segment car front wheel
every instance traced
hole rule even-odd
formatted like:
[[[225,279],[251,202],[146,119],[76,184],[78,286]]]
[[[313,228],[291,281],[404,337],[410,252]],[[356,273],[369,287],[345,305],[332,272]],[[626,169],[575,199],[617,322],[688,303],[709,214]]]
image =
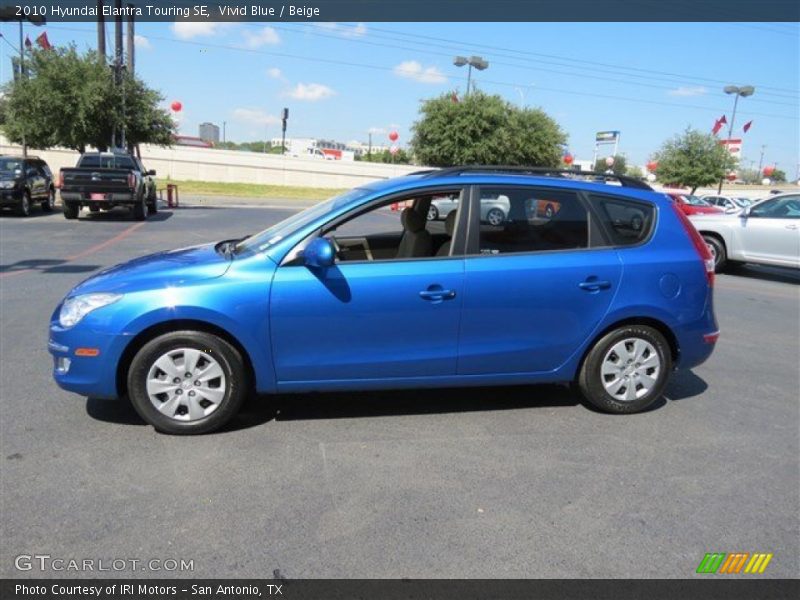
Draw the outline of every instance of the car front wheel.
[[[48,196],[46,200],[42,202],[41,207],[46,212],[53,212],[55,205],[55,192],[51,187],[48,192]]]
[[[18,206],[17,209],[18,214],[25,217],[29,216],[30,212],[31,200],[30,194],[27,190],[23,194]]]
[[[593,346],[585,360],[578,378],[578,386],[584,397],[594,406],[606,412],[615,413],[634,413],[644,410],[660,398],[667,383],[672,366],[669,344],[661,333],[652,327],[640,325],[621,326],[608,333]]]
[[[180,331],[162,335],[145,344],[135,355],[128,372],[128,394],[135,409],[142,418],[161,432],[175,434],[194,434],[205,433],[218,429],[237,413],[248,389],[246,373],[241,355],[232,345],[217,336],[198,331]]]

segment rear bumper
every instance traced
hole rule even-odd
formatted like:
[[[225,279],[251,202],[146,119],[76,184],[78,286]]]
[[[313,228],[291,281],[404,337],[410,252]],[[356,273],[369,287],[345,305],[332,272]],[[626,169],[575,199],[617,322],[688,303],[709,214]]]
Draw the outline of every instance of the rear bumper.
[[[100,206],[114,204],[135,204],[138,200],[138,196],[130,192],[113,192],[104,194],[105,198],[102,200],[95,200],[91,199],[90,194],[83,192],[66,192],[62,191],[61,196],[62,202],[70,202],[79,203],[87,205],[96,205]]]

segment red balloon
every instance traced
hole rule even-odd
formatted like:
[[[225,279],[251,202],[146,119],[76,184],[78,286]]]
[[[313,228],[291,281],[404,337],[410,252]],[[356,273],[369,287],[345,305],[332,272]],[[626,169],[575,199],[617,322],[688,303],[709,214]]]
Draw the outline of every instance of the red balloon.
[[[763,174],[767,177],[769,177],[775,172],[776,168],[773,166],[765,166],[763,170]]]
[[[727,179],[730,181],[733,181],[737,179],[737,174],[733,172],[732,172],[727,175]]]
[[[397,141],[399,137],[399,134],[396,132],[398,131],[393,131],[389,133],[388,138],[393,142]]]
[[[171,109],[176,112],[180,112],[182,108],[182,103],[178,101],[173,101],[171,104]]]
[[[564,163],[567,165],[571,165],[574,161],[574,157],[570,154],[566,154],[563,158]]]
[[[658,166],[658,162],[656,161],[649,161],[646,166],[649,171],[654,171],[656,170]]]

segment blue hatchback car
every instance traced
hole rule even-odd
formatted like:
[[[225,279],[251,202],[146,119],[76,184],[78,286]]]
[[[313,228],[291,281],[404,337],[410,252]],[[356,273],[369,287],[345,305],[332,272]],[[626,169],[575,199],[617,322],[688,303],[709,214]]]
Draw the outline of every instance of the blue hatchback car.
[[[681,211],[666,197],[638,181],[621,177],[612,185],[559,172],[465,167],[425,172],[366,185],[319,204],[252,236],[150,255],[105,270],[72,289],[51,318],[49,346],[59,387],[90,397],[128,397],[143,419],[164,433],[202,433],[219,428],[236,413],[247,394],[372,389],[500,385],[569,382],[592,404],[610,413],[634,413],[658,400],[674,368],[692,368],[709,358],[719,334],[712,306],[714,266],[708,247]],[[430,206],[452,206],[446,215],[431,216]]]

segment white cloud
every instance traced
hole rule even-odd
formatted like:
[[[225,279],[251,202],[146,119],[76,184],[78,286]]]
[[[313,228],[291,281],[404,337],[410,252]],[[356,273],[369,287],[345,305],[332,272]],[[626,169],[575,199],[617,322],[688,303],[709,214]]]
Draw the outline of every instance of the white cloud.
[[[141,35],[134,35],[134,42],[136,49],[143,50],[152,50],[152,45],[149,40],[145,37]]]
[[[240,108],[236,108],[232,114],[234,120],[240,121],[256,125],[273,125],[279,123],[280,119],[273,115],[268,114],[259,109]]]
[[[246,29],[243,33],[244,35],[245,45],[249,48],[253,49],[261,47],[265,45],[276,45],[280,43],[280,37],[274,28],[266,26],[255,32]]]
[[[411,60],[412,61],[405,61],[394,67],[394,72],[397,76],[410,79],[422,83],[440,84],[446,82],[447,78],[444,75],[438,68],[433,66],[425,67],[419,62]]]
[[[674,96],[688,97],[695,96],[705,95],[708,91],[705,87],[701,86],[684,86],[668,91],[669,95]]]
[[[315,83],[303,84],[305,83],[299,83],[287,93],[288,96],[297,100],[312,101],[316,101],[325,99],[335,95],[335,91],[326,85]]]
[[[367,34],[367,26],[362,22],[360,22],[355,25],[339,24],[335,22],[316,22],[312,24],[321,29],[337,33],[343,37],[351,38],[362,37]]]
[[[267,69],[266,73],[269,78],[274,79],[284,79],[281,69],[276,67],[272,67]]]
[[[187,40],[196,37],[205,37],[218,35],[227,23],[209,22],[199,22],[179,21],[171,24],[171,28],[176,36],[181,39]]]

